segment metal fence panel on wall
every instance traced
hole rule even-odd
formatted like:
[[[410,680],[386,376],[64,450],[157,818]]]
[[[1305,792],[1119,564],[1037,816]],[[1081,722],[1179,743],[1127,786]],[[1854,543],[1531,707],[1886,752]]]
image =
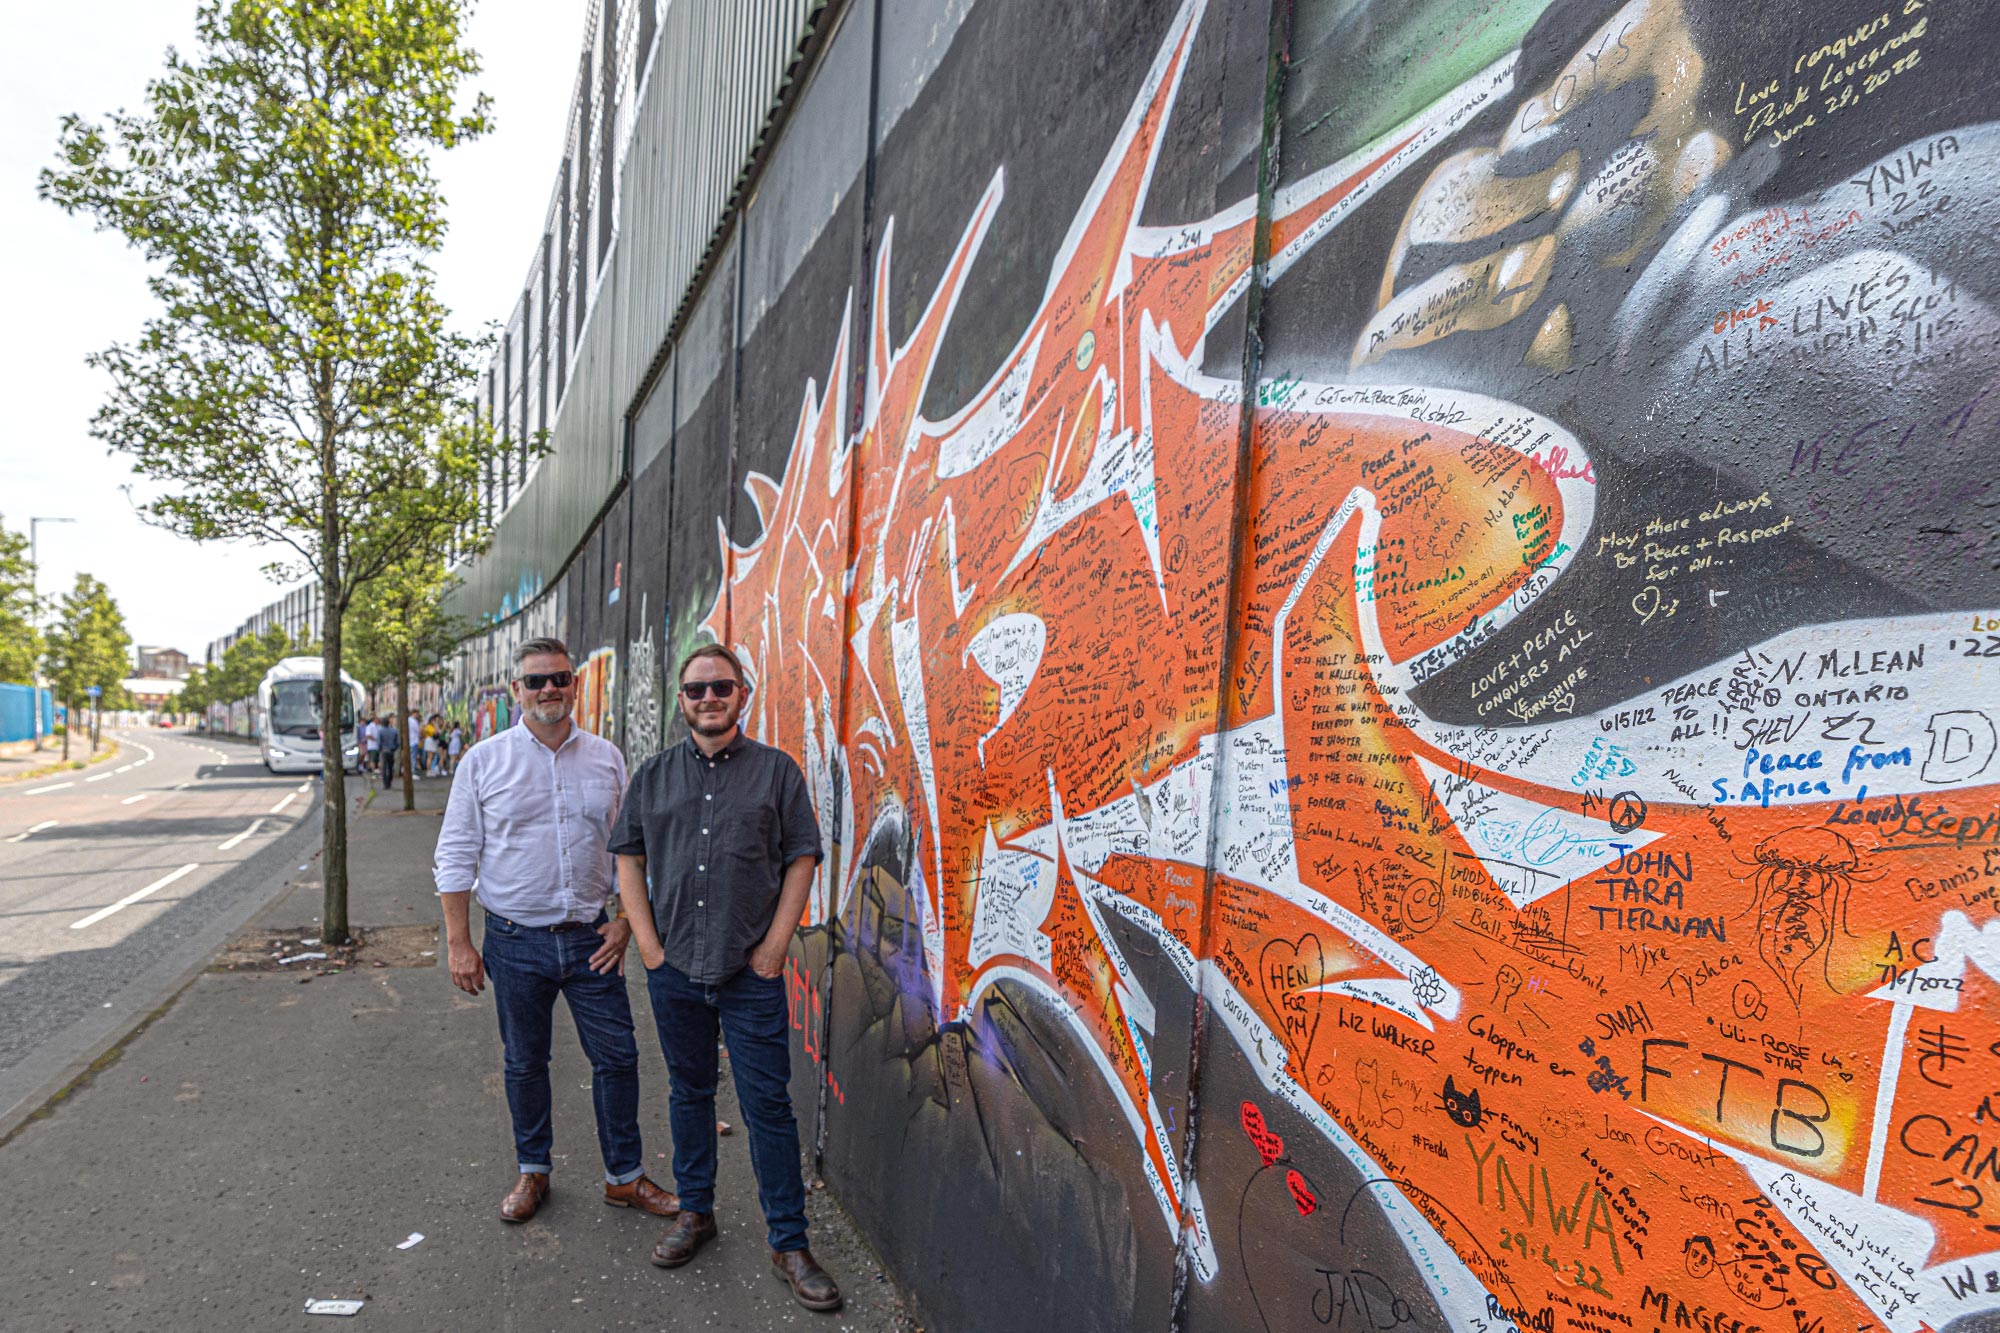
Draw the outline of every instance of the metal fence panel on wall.
[[[573,177],[557,183],[551,223],[572,217],[574,301],[583,312],[582,334],[548,390],[553,400],[548,455],[496,526],[488,553],[466,565],[453,605],[460,613],[483,618],[516,614],[555,578],[624,474],[622,425],[727,214],[726,207],[767,121],[797,46],[824,0],[790,0],[744,6],[729,0],[673,0],[647,24],[634,4],[608,7],[598,0],[589,26],[572,130]],[[615,206],[613,238],[601,264],[596,259],[596,235],[581,220]],[[607,137],[601,100],[607,87],[617,99]],[[611,23],[610,79],[603,76],[607,14]],[[613,182],[613,199],[601,199],[600,175]],[[614,169],[600,174],[596,154],[609,154]],[[524,363],[540,349],[526,346],[515,353]],[[567,215],[561,205],[567,187],[574,201]],[[642,33],[651,37],[651,51],[637,49]]]

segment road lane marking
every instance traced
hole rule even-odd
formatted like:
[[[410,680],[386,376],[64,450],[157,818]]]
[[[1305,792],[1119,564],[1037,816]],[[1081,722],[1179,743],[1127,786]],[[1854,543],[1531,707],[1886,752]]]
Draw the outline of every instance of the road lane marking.
[[[219,851],[229,851],[256,834],[260,829],[264,821],[264,817],[259,817],[245,830],[231,837],[217,847]]]
[[[24,794],[29,795],[41,794],[66,788],[76,785],[74,781],[67,781],[27,790]]]
[[[298,798],[298,792],[293,792],[286,795],[269,813],[273,815],[281,813]]]
[[[113,772],[104,772],[85,778],[84,782],[93,782],[105,779],[116,774]]]
[[[112,904],[71,923],[70,929],[83,929],[139,901],[200,868],[198,863],[189,863],[145,887]]]
[[[30,835],[56,826],[59,821],[53,820],[47,820],[5,840],[10,843],[18,843],[27,839]]]
[[[296,791],[303,794],[309,791],[312,783],[308,780],[299,786]]]
[[[140,793],[130,797],[124,798],[121,802],[122,805],[129,805],[147,798],[152,793]]]
[[[127,764],[114,770],[117,773],[122,773],[130,770],[136,766],[136,764]]]

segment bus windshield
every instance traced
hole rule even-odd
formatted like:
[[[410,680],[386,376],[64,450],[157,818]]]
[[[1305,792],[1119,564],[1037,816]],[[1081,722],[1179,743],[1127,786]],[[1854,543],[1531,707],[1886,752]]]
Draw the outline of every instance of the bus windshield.
[[[302,679],[276,682],[271,685],[269,728],[275,734],[311,737],[318,735],[322,722],[322,681]],[[354,726],[354,704],[351,692],[342,689],[341,731],[351,731]]]

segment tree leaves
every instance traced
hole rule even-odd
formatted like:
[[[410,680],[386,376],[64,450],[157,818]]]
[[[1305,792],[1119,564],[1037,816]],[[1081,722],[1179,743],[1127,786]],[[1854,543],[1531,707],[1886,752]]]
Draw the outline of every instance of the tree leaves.
[[[36,606],[34,594],[34,572],[29,559],[29,539],[0,525],[0,682],[32,683],[35,664],[41,653],[41,638],[36,627]]]
[[[45,636],[45,670],[57,698],[69,702],[81,702],[92,685],[102,690],[101,706],[109,709],[130,705],[121,685],[129,670],[132,641],[120,609],[105,586],[88,573],[78,573],[73,590],[59,601],[55,621]]]

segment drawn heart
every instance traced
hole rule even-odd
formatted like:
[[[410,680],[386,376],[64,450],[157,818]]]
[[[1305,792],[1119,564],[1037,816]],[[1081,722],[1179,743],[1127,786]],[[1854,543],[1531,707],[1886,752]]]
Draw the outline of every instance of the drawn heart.
[[[1286,1175],[1286,1186],[1301,1216],[1308,1216],[1318,1209],[1318,1200],[1300,1173],[1295,1169],[1289,1169]]]
[[[1274,1131],[1269,1130],[1260,1109],[1253,1103],[1246,1101],[1241,1104],[1240,1113],[1241,1124],[1247,1136],[1252,1142],[1265,1166],[1271,1166],[1284,1155],[1284,1139]]]
[[[1318,937],[1306,932],[1297,942],[1274,938],[1265,945],[1259,958],[1259,979],[1268,1014],[1275,1018],[1281,1038],[1296,1059],[1295,1074],[1302,1080],[1306,1075],[1306,1063],[1321,1017],[1320,995],[1316,990],[1325,980],[1324,954]]]

